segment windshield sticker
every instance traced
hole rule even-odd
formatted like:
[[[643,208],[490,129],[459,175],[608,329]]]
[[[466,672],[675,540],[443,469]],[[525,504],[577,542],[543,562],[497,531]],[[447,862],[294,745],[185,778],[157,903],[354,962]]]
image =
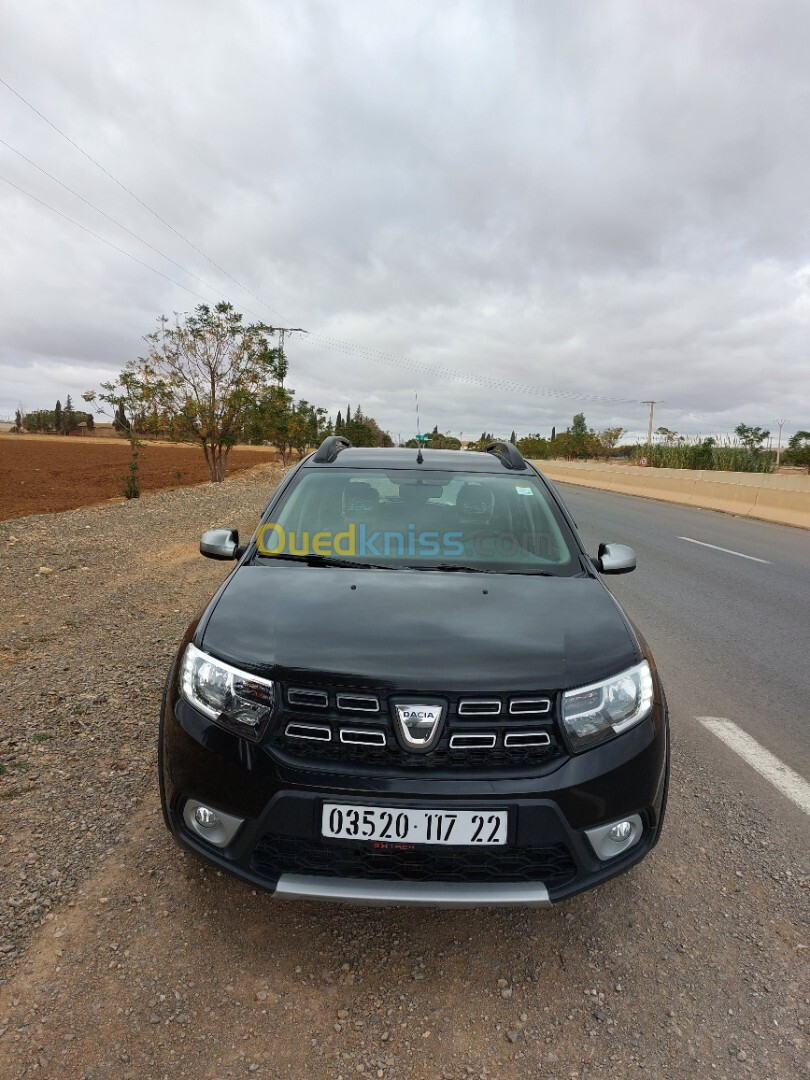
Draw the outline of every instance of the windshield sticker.
[[[520,495],[530,495],[533,493],[533,489],[531,487],[517,486],[516,489],[516,493]]]

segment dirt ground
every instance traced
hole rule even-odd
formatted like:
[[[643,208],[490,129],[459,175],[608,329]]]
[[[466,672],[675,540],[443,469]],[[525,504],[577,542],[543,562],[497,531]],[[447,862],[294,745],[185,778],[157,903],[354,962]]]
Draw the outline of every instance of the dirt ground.
[[[264,466],[224,482],[158,493],[147,499],[7,522],[0,530],[0,870],[0,1077],[4,1080],[228,1080],[255,1076],[269,1080],[525,1080],[794,1080],[808,1073],[806,818],[775,802],[771,787],[753,773],[743,781],[724,767],[710,736],[673,703],[673,772],[667,823],[659,846],[634,872],[550,910],[459,911],[355,908],[277,901],[179,851],[162,825],[156,777],[156,732],[163,678],[186,623],[218,586],[230,566],[199,558],[197,537],[206,528],[228,524],[248,534],[282,470]]]
[[[45,513],[74,509],[121,497],[122,477],[126,472],[130,457],[129,444],[123,439],[28,435],[0,435],[0,521],[35,513]],[[141,488],[144,493],[207,482],[210,478],[202,451],[198,446],[146,442],[141,450],[140,465]],[[237,447],[230,453],[227,472],[233,474],[262,462],[275,462],[280,458],[275,450],[261,447]]]

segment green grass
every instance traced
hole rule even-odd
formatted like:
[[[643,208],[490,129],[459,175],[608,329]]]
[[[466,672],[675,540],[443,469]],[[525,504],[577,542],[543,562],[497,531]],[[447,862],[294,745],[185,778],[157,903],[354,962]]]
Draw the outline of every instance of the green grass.
[[[26,762],[13,762],[8,765],[0,764],[0,775],[4,775],[10,769],[17,772],[25,772],[30,770],[32,766]]]

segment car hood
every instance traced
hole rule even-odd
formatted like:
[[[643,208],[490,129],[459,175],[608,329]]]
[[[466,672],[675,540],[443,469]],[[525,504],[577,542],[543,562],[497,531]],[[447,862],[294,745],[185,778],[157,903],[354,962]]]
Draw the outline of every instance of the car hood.
[[[640,648],[613,598],[598,579],[421,571],[332,568],[279,563],[271,566],[244,566],[235,570],[197,630],[197,645],[221,659],[286,681],[332,679],[338,683],[428,691],[564,689],[594,681],[639,661]]]

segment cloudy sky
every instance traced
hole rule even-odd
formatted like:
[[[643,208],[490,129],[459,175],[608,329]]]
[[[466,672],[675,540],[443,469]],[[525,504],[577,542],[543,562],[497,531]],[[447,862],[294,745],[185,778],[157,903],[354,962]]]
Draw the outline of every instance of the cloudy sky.
[[[550,431],[583,410],[591,426],[622,425],[635,437],[646,432],[648,398],[662,401],[655,422],[686,434],[723,434],[740,422],[810,429],[810,7],[805,0],[655,0],[254,0],[132,0],[10,0],[0,8],[0,315],[0,418],[74,397],[117,373],[139,351],[157,316],[226,297],[249,318],[311,331],[288,342],[291,387],[331,412],[359,403],[396,437],[415,432],[414,393],[419,395],[422,425],[469,436]]]

